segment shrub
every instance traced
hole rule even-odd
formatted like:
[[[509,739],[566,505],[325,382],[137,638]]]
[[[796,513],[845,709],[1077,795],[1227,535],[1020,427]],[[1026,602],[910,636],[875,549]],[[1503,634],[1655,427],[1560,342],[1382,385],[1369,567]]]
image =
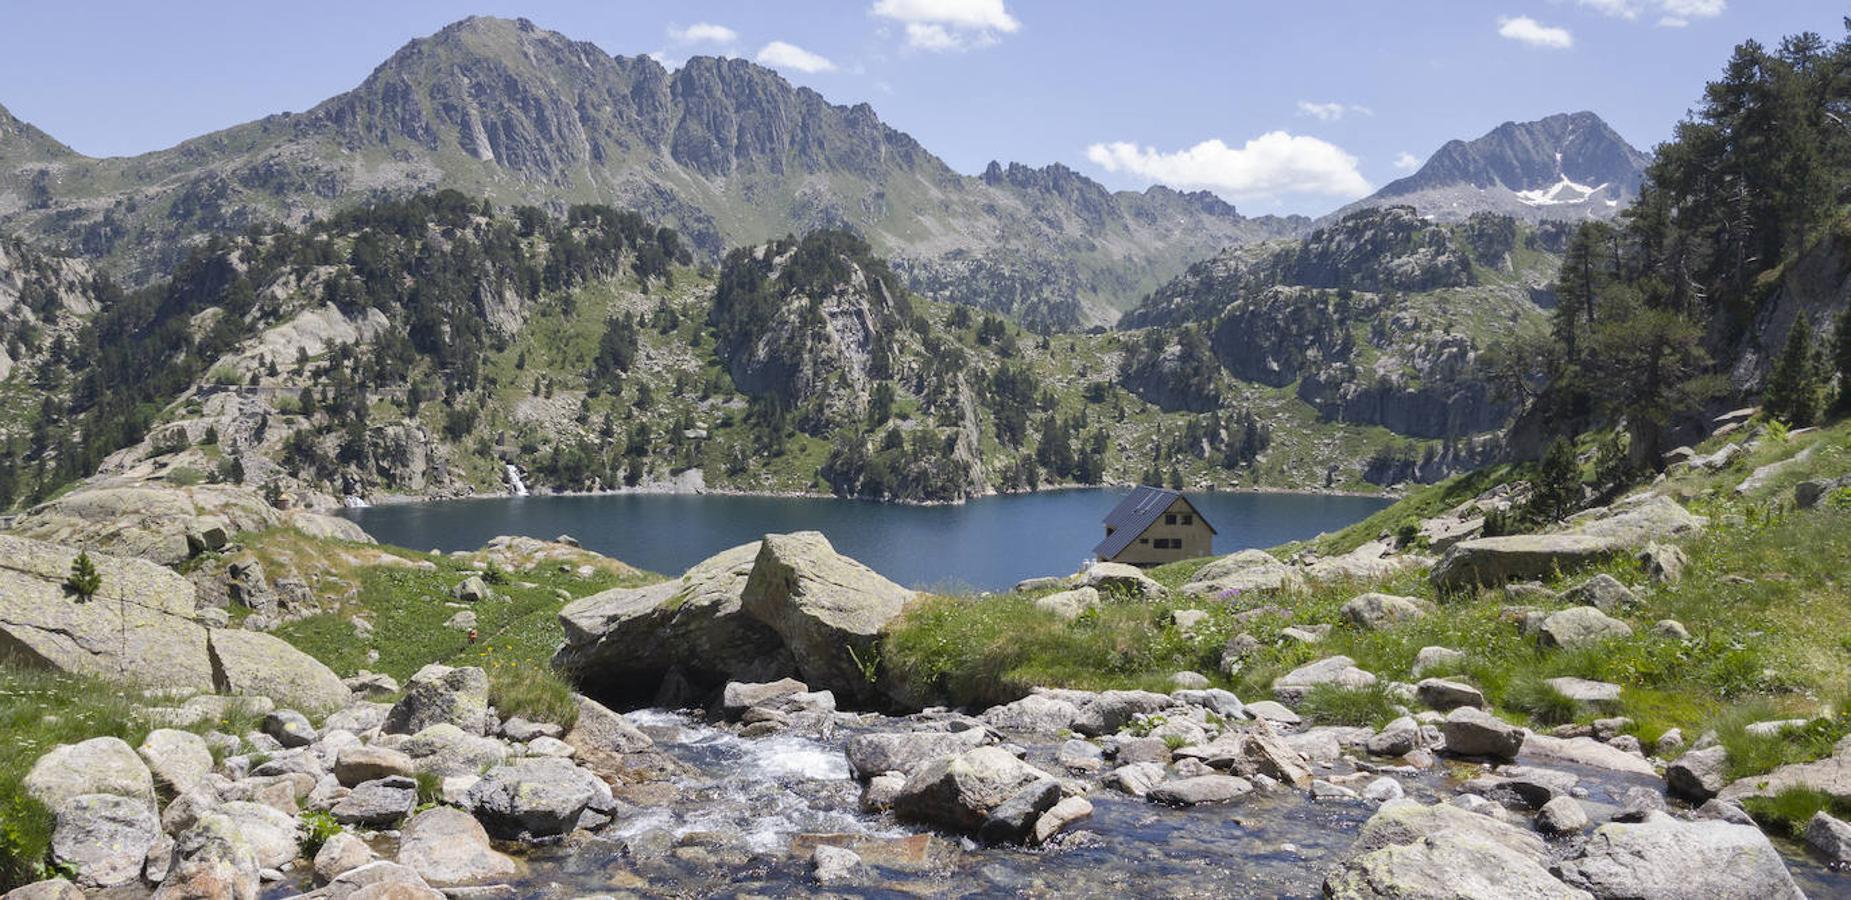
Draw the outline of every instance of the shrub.
[[[181,486],[193,486],[203,483],[206,479],[205,473],[198,469],[190,466],[179,466],[169,471],[165,477],[168,482]]]
[[[299,818],[301,826],[300,850],[303,857],[312,859],[328,840],[343,831],[342,827],[327,811],[309,811],[301,814]]]
[[[65,590],[80,602],[87,602],[93,599],[101,585],[101,576],[86,551],[80,551],[71,564],[70,573],[64,584]]]

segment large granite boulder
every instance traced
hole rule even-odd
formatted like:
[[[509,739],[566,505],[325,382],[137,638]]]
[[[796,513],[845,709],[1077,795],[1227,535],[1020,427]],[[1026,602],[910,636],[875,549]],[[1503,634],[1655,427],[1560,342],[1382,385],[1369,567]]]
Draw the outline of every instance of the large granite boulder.
[[[161,834],[160,824],[151,806],[140,799],[109,794],[86,794],[69,799],[56,808],[52,848],[53,861],[68,871],[74,871],[79,886],[92,889],[107,889],[130,884],[139,878],[148,854]]]
[[[396,734],[415,734],[434,725],[451,724],[470,734],[483,735],[487,729],[489,715],[487,675],[480,667],[451,667],[433,663],[422,668],[407,681],[404,695],[391,709],[383,726],[384,732]]]
[[[256,900],[259,894],[260,864],[256,849],[232,817],[216,811],[207,811],[176,839],[174,851],[175,863],[153,896],[158,900],[193,900],[197,898],[229,898],[233,900]]]
[[[264,633],[239,629],[213,629],[209,635],[209,646],[221,693],[269,697],[281,705],[314,713],[332,712],[352,702],[352,693],[327,666],[280,639]]]
[[[613,802],[608,784],[563,758],[525,758],[490,769],[467,793],[467,804],[490,833],[505,839],[535,840],[557,837],[573,831],[586,813],[610,812]]]
[[[493,849],[486,830],[473,816],[456,808],[440,806],[415,815],[404,825],[399,841],[398,862],[410,868],[432,886],[447,886],[512,875],[519,870],[519,864],[512,858]]]
[[[505,761],[509,748],[499,740],[470,734],[452,724],[441,723],[429,727],[406,739],[399,745],[399,749],[412,759],[417,772],[441,777],[472,776]]]
[[[1758,828],[1716,820],[1682,821],[1662,812],[1650,812],[1641,823],[1608,822],[1595,830],[1586,843],[1557,866],[1562,881],[1603,898],[1646,898],[1699,897],[1717,900],[1799,900],[1803,897],[1778,852]]]
[[[1579,606],[1555,612],[1544,617],[1537,630],[1538,641],[1545,647],[1564,649],[1578,649],[1595,646],[1607,641],[1630,636],[1633,632],[1627,624],[1609,616],[1594,606]]]
[[[1327,685],[1349,689],[1361,689],[1373,686],[1377,680],[1375,675],[1356,666],[1351,658],[1339,655],[1318,660],[1295,669],[1273,681],[1272,686],[1276,698],[1283,703],[1295,706],[1314,686]]]
[[[1525,731],[1475,707],[1461,706],[1452,710],[1439,727],[1448,751],[1455,754],[1469,756],[1486,756],[1508,759],[1514,759],[1522,749],[1525,738]]]
[[[1558,881],[1539,860],[1472,831],[1441,830],[1411,843],[1391,845],[1352,857],[1328,876],[1324,885],[1325,896],[1334,900],[1388,900],[1392,898],[1421,898],[1425,900],[1477,900],[1494,897],[1510,900],[1590,900],[1591,894]]]
[[[1248,549],[1214,560],[1195,572],[1181,590],[1184,594],[1207,596],[1236,596],[1258,592],[1292,591],[1302,588],[1305,580],[1298,570],[1281,562],[1263,550]]]
[[[196,790],[215,766],[211,750],[199,735],[174,729],[156,729],[148,734],[136,751],[146,764],[156,784],[175,796]]]
[[[988,736],[983,729],[969,729],[958,732],[894,732],[862,734],[851,738],[845,747],[845,753],[854,772],[865,780],[886,772],[911,773],[925,763],[940,757],[962,753],[988,743]]]
[[[648,701],[665,672],[672,669],[713,688],[729,680],[774,681],[797,670],[778,633],[745,611],[741,597],[761,550],[759,541],[728,549],[693,566],[679,578],[646,587],[612,589],[571,602],[559,614],[567,639],[553,658],[556,666],[577,676],[581,683],[599,693],[629,693]],[[622,691],[630,682],[640,685]]]
[[[1101,562],[1092,565],[1079,574],[1078,581],[1081,586],[1094,588],[1103,595],[1136,600],[1158,600],[1167,593],[1166,589],[1138,567],[1121,563]]]
[[[1368,630],[1379,630],[1400,623],[1421,619],[1434,608],[1430,602],[1422,599],[1369,591],[1344,603],[1339,613],[1353,625]]]
[[[1010,821],[1026,820],[1030,828],[1035,817],[1053,806],[1060,798],[1059,781],[999,747],[988,746],[934,759],[910,775],[892,804],[895,812],[902,817],[946,827],[969,834],[978,834],[999,810],[1009,804],[1020,808],[1021,816],[1009,815]],[[991,827],[992,834],[1006,829]]]
[[[879,639],[889,624],[899,616],[914,593],[890,581],[860,563],[837,553],[820,532],[765,536],[740,599],[746,611],[775,631],[796,661],[805,683],[850,699],[870,702],[882,699],[875,686]]]
[[[1497,587],[1514,580],[1540,579],[1561,571],[1570,571],[1600,562],[1617,553],[1619,549],[1608,539],[1582,534],[1528,534],[1473,539],[1456,544],[1443,555],[1430,574],[1430,582],[1441,591],[1478,586]]]
[[[1012,702],[992,707],[976,717],[987,726],[1003,732],[1041,734],[1053,734],[1072,729],[1080,714],[1080,708],[1068,699],[1045,693],[1035,693]]]
[[[59,745],[40,757],[29,770],[22,783],[24,792],[54,812],[67,801],[82,795],[108,794],[133,798],[151,807],[155,801],[154,778],[141,757],[125,742],[116,737],[99,737],[68,745]]]

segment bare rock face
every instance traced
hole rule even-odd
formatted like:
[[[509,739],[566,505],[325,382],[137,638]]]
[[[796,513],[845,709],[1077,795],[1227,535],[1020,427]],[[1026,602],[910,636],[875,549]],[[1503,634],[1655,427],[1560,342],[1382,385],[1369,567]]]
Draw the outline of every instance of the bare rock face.
[[[340,709],[352,701],[352,693],[334,673],[323,664],[280,639],[265,633],[236,629],[215,629],[210,632],[209,643],[219,690],[229,693],[268,697],[287,706],[319,713]]]
[[[860,563],[836,553],[825,537],[818,532],[801,532],[790,535],[766,535],[740,599],[747,611],[777,632],[796,661],[806,683],[863,701],[879,699],[872,667],[878,658],[878,639],[889,623],[899,615],[914,593],[884,578]]]
[[[218,549],[233,534],[282,525],[283,517],[253,491],[228,485],[166,486],[105,484],[83,488],[30,510],[13,529],[22,536],[55,543],[85,547],[117,555],[138,557],[164,565],[175,565],[201,550]]]

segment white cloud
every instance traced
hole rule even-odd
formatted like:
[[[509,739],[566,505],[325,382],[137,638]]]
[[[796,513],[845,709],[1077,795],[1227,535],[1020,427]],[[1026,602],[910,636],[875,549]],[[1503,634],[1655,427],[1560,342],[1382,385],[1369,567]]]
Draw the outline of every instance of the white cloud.
[[[1236,149],[1215,138],[1169,154],[1127,142],[1093,144],[1086,150],[1087,159],[1109,172],[1124,172],[1178,188],[1193,189],[1206,188],[1233,199],[1270,198],[1289,193],[1317,194],[1347,198],[1363,197],[1372,189],[1357,168],[1358,159],[1334,145],[1316,138],[1275,131],[1260,135]]]
[[[1721,15],[1726,9],[1726,0],[1663,0],[1662,4],[1665,14],[1657,23],[1664,27],[1683,27],[1688,25],[1692,19],[1711,18]]]
[[[1527,16],[1500,18],[1498,34],[1503,37],[1535,47],[1554,49],[1566,49],[1572,47],[1574,41],[1571,34],[1566,28],[1546,26]]]
[[[1369,116],[1374,114],[1373,110],[1366,106],[1333,102],[1317,102],[1302,100],[1297,102],[1298,115],[1309,116],[1327,122],[1339,120],[1348,114],[1355,114]]]
[[[1577,4],[1605,15],[1630,21],[1638,19],[1643,13],[1655,10],[1662,14],[1656,23],[1663,27],[1684,27],[1694,19],[1712,18],[1720,15],[1727,9],[1727,0],[1577,0]]]
[[[738,33],[732,29],[718,24],[701,22],[682,28],[671,26],[667,29],[669,36],[678,42],[687,43],[704,43],[729,44],[738,40]]]
[[[1643,0],[1577,0],[1578,4],[1605,15],[1630,20],[1637,18],[1643,5]]]
[[[1394,167],[1403,171],[1412,171],[1418,168],[1421,164],[1421,160],[1410,152],[1402,151],[1396,157],[1393,162]]]
[[[835,71],[836,67],[833,62],[825,57],[784,41],[773,40],[760,49],[755,57],[755,61],[765,65],[808,73]]]
[[[1020,28],[1020,23],[1007,9],[1003,0],[878,0],[870,10],[873,15],[903,23],[908,47],[931,52],[941,52],[994,44],[1000,39],[998,35],[1013,33]]]

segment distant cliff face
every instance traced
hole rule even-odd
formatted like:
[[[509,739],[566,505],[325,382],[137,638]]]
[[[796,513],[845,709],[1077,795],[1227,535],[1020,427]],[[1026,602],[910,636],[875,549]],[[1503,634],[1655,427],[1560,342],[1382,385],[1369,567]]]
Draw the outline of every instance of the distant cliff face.
[[[88,159],[0,111],[0,227],[93,258],[134,282],[167,272],[198,235],[236,233],[258,222],[300,223],[351,203],[444,187],[562,211],[570,203],[595,202],[628,208],[675,226],[696,249],[716,261],[726,248],[821,228],[844,228],[862,235],[926,295],[1013,313],[1047,328],[1111,321],[1138,296],[1223,246],[1295,233],[1303,219],[1247,219],[1213,196],[1164,190],[1114,193],[1068,169],[994,165],[980,177],[960,176],[909,136],[885,125],[868,105],[839,106],[746,60],[697,57],[672,73],[648,57],[617,57],[521,20],[470,18],[404,46],[355,88],[300,114],[280,114],[193,139],[168,150],[122,159]]]
[[[1593,112],[1554,115],[1533,122],[1506,122],[1478,139],[1449,141],[1412,175],[1390,183],[1375,194],[1339,211],[1338,215],[1362,207],[1409,204],[1426,216],[1445,221],[1460,221],[1477,212],[1492,212],[1529,221],[1610,218],[1636,199],[1649,158],[1626,142]]]
[[[1481,214],[1456,225],[1436,225],[1406,206],[1357,210],[1299,240],[1235,248],[1196,265],[1151,295],[1124,317],[1120,327],[1172,329],[1199,323],[1207,329],[1214,358],[1228,374],[1243,381],[1291,390],[1327,420],[1380,427],[1415,438],[1450,439],[1486,433],[1503,425],[1512,408],[1496,399],[1479,370],[1479,352],[1493,340],[1519,329],[1540,327],[1542,314],[1533,300],[1554,275],[1555,257],[1539,234],[1505,217]]]

